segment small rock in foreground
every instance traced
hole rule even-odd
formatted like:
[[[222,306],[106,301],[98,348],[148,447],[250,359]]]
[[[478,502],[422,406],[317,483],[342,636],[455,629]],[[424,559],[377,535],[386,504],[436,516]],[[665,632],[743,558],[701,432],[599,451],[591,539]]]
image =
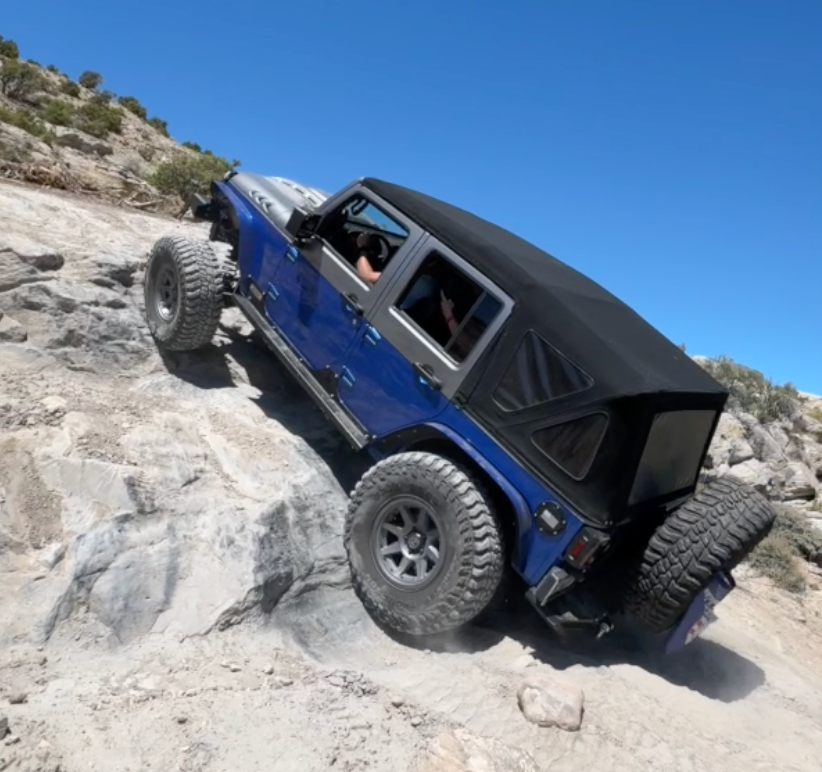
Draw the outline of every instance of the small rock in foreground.
[[[9,733],[9,725],[8,718],[0,714],[0,741]]]
[[[584,697],[582,690],[553,677],[542,674],[535,674],[523,682],[517,693],[519,707],[528,721],[543,727],[556,726],[567,731],[579,731],[582,720]]]
[[[17,693],[13,693],[8,696],[9,703],[14,705],[26,703],[27,699],[27,694],[22,692]]]
[[[481,737],[461,728],[440,735],[432,741],[420,772],[541,772],[541,769],[529,754],[496,740]]]

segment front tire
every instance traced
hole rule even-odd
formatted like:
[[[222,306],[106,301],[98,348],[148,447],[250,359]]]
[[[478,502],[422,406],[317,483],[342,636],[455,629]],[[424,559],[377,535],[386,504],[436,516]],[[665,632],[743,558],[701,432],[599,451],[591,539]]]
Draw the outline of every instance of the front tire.
[[[192,351],[207,345],[213,338],[217,330],[223,309],[223,272],[217,256],[208,244],[177,237],[166,236],[159,239],[152,248],[145,271],[144,288],[145,315],[151,335],[161,347],[170,351]]]
[[[751,487],[732,477],[723,477],[712,482],[666,519],[653,534],[629,583],[625,600],[626,607],[650,632],[659,633],[667,631],[677,622],[716,573],[733,569],[769,534],[777,515],[768,501]]]
[[[347,514],[344,539],[355,593],[376,622],[399,633],[421,636],[441,633],[465,625],[481,613],[491,601],[502,579],[504,564],[503,533],[481,485],[467,472],[445,458],[430,453],[410,452],[393,455],[372,467],[355,488]]]

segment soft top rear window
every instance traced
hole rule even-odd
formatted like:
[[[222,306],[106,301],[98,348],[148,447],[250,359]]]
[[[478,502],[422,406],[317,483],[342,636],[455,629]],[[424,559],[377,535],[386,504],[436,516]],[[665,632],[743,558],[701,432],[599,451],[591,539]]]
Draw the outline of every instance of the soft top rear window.
[[[494,393],[494,400],[498,406],[507,412],[513,412],[536,406],[565,396],[586,390],[593,385],[593,379],[536,333],[530,330],[525,335]]]

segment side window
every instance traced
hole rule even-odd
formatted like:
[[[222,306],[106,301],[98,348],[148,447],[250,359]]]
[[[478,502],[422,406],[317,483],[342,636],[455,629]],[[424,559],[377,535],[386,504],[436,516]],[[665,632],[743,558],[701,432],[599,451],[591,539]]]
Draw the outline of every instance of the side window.
[[[362,195],[355,195],[324,217],[317,234],[356,270],[360,267],[362,278],[375,282],[393,257],[409,237],[409,231],[402,225]],[[360,263],[360,258],[365,258],[366,264]],[[368,271],[368,276],[362,274],[362,270]]]
[[[582,480],[587,474],[593,462],[608,426],[608,417],[602,413],[596,413],[539,430],[532,435],[532,441],[540,451],[570,476],[576,480]]]
[[[501,302],[491,295],[448,260],[436,251],[426,257],[396,302],[395,307],[409,319],[430,339],[435,343],[455,362],[460,363],[468,356],[478,340],[502,308]]]
[[[593,384],[593,380],[585,373],[537,334],[529,330],[523,339],[494,393],[494,400],[505,412],[512,412],[535,406],[555,399],[585,390]]]

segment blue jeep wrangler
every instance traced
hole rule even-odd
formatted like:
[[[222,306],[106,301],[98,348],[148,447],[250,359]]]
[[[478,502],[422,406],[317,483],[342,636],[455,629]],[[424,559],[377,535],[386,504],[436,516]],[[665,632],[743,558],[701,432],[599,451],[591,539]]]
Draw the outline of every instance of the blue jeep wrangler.
[[[624,619],[665,640],[667,651],[682,647],[714,619],[713,608],[735,585],[730,571],[770,532],[775,512],[760,494],[727,476],[698,490],[699,472],[729,393],[697,364],[617,298],[575,270],[509,232],[463,210],[405,187],[372,178],[362,178],[333,195],[280,178],[232,172],[191,203],[195,218],[211,223],[210,240],[230,244],[229,258],[220,260],[209,244],[164,236],[153,246],[145,273],[146,322],[158,345],[172,351],[195,350],[211,342],[225,304],[234,304],[357,451],[366,450],[375,462],[352,491],[344,538],[355,592],[377,623],[401,633],[428,636],[469,623],[498,600],[508,567],[521,579],[529,602],[553,628],[583,627],[602,635]]]

